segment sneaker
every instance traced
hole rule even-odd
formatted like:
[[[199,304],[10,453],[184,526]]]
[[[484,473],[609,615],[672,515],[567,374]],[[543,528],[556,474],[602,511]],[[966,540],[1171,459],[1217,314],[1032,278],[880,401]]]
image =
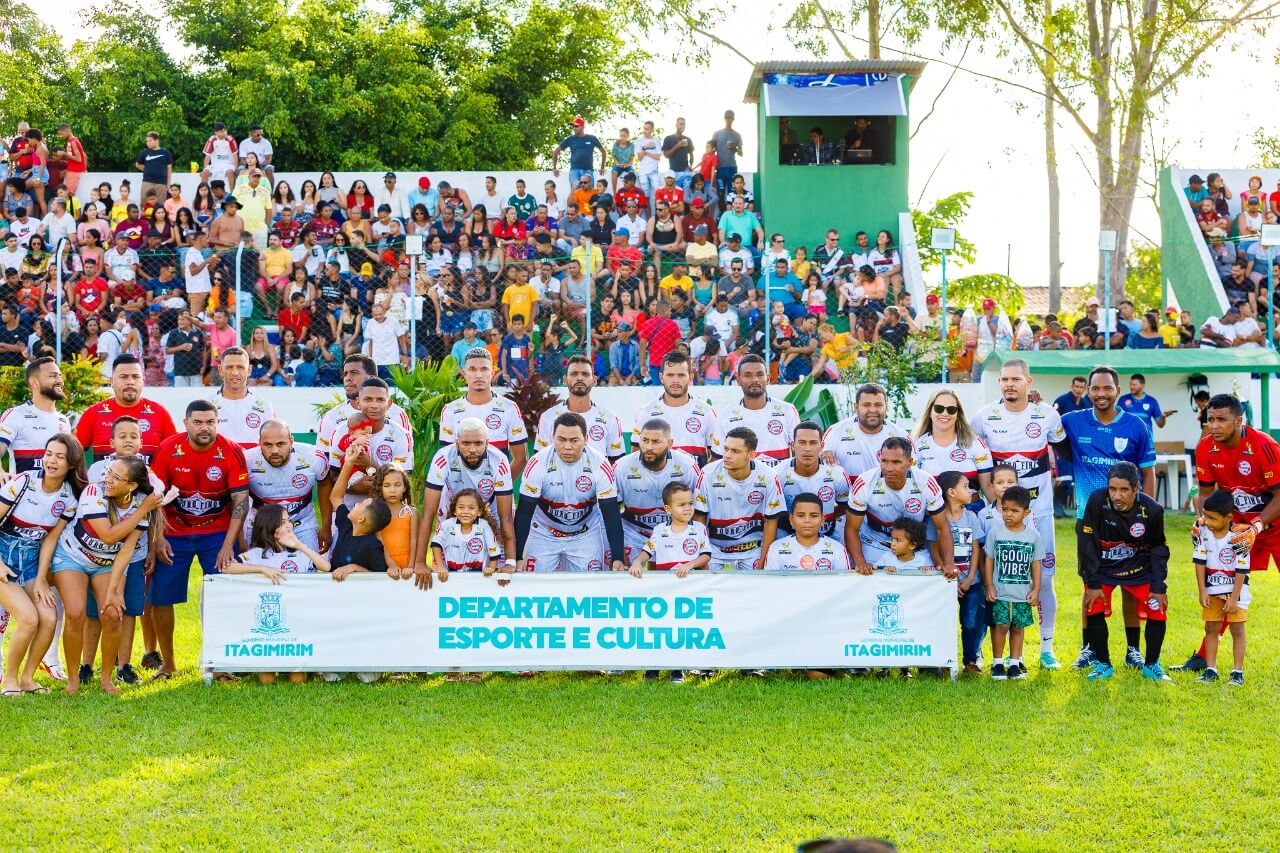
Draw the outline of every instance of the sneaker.
[[[87,683],[92,681],[94,672],[93,668],[91,664],[81,664],[78,668],[78,681],[81,683]]]
[[[1008,676],[1006,671],[1006,667],[1003,662],[997,661],[991,666],[991,676],[992,680],[1007,680]]]
[[[1086,677],[1088,680],[1095,681],[1107,680],[1115,675],[1115,670],[1112,664],[1098,661],[1094,664],[1092,669]]]
[[[684,672],[681,670],[674,670],[670,672],[669,680],[671,684],[684,684]]]
[[[1237,670],[1232,670],[1230,674],[1228,684],[1232,686],[1243,686],[1244,682],[1244,676],[1243,671]]]
[[[1141,670],[1142,677],[1147,680],[1151,680],[1160,683],[1174,681],[1171,677],[1165,673],[1160,663],[1157,662],[1150,665],[1144,665]]]
[[[753,669],[744,671],[743,674],[754,678],[763,678],[768,675],[769,671],[765,669]]]
[[[324,682],[333,683],[342,681],[344,677],[344,673],[332,672],[324,672],[320,674]]]
[[[963,674],[980,676],[984,673],[981,664],[972,663],[966,663],[963,668]]]
[[[44,673],[52,679],[57,681],[64,682],[68,680],[66,673],[60,663],[56,663],[51,665],[42,661],[38,666],[38,670]],[[90,680],[92,677],[92,670],[90,673]]]
[[[1130,668],[1135,669],[1143,669],[1145,666],[1145,659],[1139,648],[1132,646],[1128,646],[1126,651],[1125,660],[1125,665]]]
[[[1207,663],[1203,657],[1196,653],[1192,653],[1185,663],[1180,665],[1176,665],[1171,668],[1174,671],[1201,672],[1208,670]]]
[[[116,680],[121,683],[132,686],[142,683],[139,675],[130,663],[126,664],[116,669]]]
[[[1090,669],[1096,661],[1096,657],[1090,648],[1086,645],[1081,650],[1077,659],[1072,665],[1072,669]]]
[[[153,670],[159,669],[163,664],[163,659],[161,655],[158,651],[150,651],[145,653],[141,659],[141,665],[144,669]]]
[[[355,673],[358,680],[363,683],[368,684],[376,682],[382,678],[383,673],[379,672],[359,672]]]
[[[1027,667],[1022,661],[1014,663],[1010,663],[1008,670],[1008,680],[1022,680],[1027,678],[1029,674]],[[1058,668],[1056,659],[1052,668]]]
[[[1061,665],[1052,652],[1043,652],[1040,656],[1040,668],[1046,670],[1057,670],[1061,669]],[[1025,670],[1025,666],[1022,668]]]
[[[659,679],[660,672],[657,670],[645,670],[643,678],[646,681],[651,681]]]
[[[1206,667],[1196,679],[1196,682],[1201,683],[1213,683],[1219,681],[1219,674],[1217,670],[1206,666]]]

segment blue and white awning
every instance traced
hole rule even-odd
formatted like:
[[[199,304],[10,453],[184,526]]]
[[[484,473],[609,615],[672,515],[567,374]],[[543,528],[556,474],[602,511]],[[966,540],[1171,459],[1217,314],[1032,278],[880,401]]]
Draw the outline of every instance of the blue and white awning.
[[[763,75],[762,84],[766,116],[906,116],[906,102],[900,73],[864,73],[800,74],[771,73]]]

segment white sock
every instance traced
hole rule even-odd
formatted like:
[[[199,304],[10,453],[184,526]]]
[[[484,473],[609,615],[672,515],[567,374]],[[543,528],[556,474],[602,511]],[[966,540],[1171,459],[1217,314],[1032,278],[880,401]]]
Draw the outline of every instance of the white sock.
[[[60,653],[60,640],[63,624],[63,605],[60,597],[55,593],[55,602],[56,616],[54,636],[50,645],[43,658],[43,662],[50,667],[58,666],[61,662]]]
[[[1054,572],[1045,573],[1042,569],[1041,580],[1042,580],[1039,601],[1041,637],[1041,653],[1052,652],[1054,631],[1056,622],[1057,600],[1056,593],[1054,589]]]
[[[3,647],[4,635],[7,629],[10,616],[7,610],[0,606],[0,672],[3,672]]]
[[[1007,665],[1012,666],[1019,665],[1023,662],[1021,658],[1014,658],[1010,657]]]

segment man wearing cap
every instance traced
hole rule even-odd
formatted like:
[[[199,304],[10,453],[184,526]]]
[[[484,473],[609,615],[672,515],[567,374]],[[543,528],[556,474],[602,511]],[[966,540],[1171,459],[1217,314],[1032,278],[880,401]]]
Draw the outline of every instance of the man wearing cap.
[[[239,204],[240,214],[243,220],[244,230],[252,236],[254,246],[261,251],[267,247],[267,239],[269,234],[268,223],[272,213],[272,203],[270,189],[262,180],[263,174],[262,169],[254,168],[249,172],[247,182],[237,187],[236,200]]]
[[[718,248],[709,240],[710,232],[707,224],[698,224],[692,230],[692,235],[685,250],[685,259],[690,267],[695,269],[700,266],[706,266],[714,270],[718,265]],[[685,217],[685,221],[693,217]]]
[[[418,178],[417,189],[411,191],[408,196],[408,206],[411,211],[420,204],[427,210],[428,218],[432,220],[436,217],[440,201],[439,192],[432,187],[431,179],[425,175]]]
[[[647,210],[649,201],[648,197],[641,189],[636,186],[636,173],[628,169],[619,176],[623,183],[623,187],[614,193],[614,200],[618,210],[625,210],[628,202],[634,200],[639,210]]]
[[[619,266],[624,261],[631,265],[633,269],[638,269],[642,261],[643,257],[639,250],[631,242],[629,229],[620,225],[613,233],[613,243],[608,249],[606,256],[606,266],[610,274],[617,275]]]
[[[684,134],[686,123],[684,117],[677,117],[675,124],[675,132],[666,136],[662,142],[662,154],[668,158],[668,168],[673,176],[675,185],[682,190],[688,190],[692,180],[691,160],[694,152],[693,144],[690,138]]]
[[[1260,232],[1265,220],[1259,196],[1250,196],[1245,203],[1244,208],[1237,218],[1238,248],[1242,251],[1246,251],[1260,240]]]
[[[700,197],[695,197],[689,202],[687,214],[681,218],[681,226],[686,243],[694,242],[696,228],[700,226],[707,227],[707,241],[714,246],[718,243],[719,234],[715,218],[709,213],[706,201]]]
[[[608,351],[610,369],[609,386],[633,386],[638,384],[642,378],[640,367],[638,344],[632,339],[633,328],[629,323],[621,322],[616,325],[617,340],[610,344]]]
[[[1202,177],[1198,175],[1192,175],[1188,181],[1188,186],[1184,188],[1184,192],[1189,202],[1193,209],[1199,209],[1202,201],[1210,198],[1209,192]]]
[[[734,262],[741,262],[742,270],[748,277],[755,272],[755,257],[749,249],[743,247],[740,235],[735,233],[727,235],[726,243],[720,248],[718,255],[721,276],[731,275],[731,270]],[[754,282],[748,282],[749,286],[754,287]],[[731,302],[738,304],[731,296]]]
[[[114,245],[103,254],[104,271],[111,282],[120,281],[125,272],[133,273],[135,278],[139,270],[140,264],[137,252],[129,246],[128,235],[122,232],[116,235]],[[16,239],[11,233],[6,241],[6,248],[10,250]],[[7,257],[4,261],[6,266],[19,264],[11,264]],[[26,252],[21,250],[24,257]]]
[[[245,221],[239,214],[240,204],[235,196],[229,195],[224,198],[222,207],[223,211],[222,215],[214,219],[209,228],[209,243],[215,254],[220,255],[239,246],[245,229]]]
[[[663,175],[663,186],[655,192],[655,202],[659,204],[666,203],[675,216],[683,216],[685,212],[685,190],[676,184],[676,175],[672,172],[668,172]]]
[[[585,120],[578,115],[571,122],[571,134],[562,140],[552,153],[553,176],[559,177],[560,172],[558,160],[560,153],[565,150],[569,151],[569,184],[576,187],[584,176],[591,180],[594,160],[593,156],[595,149],[600,151],[600,173],[606,172],[606,150],[597,136],[585,133]]]
[[[373,192],[375,209],[384,204],[390,206],[390,215],[394,218],[402,220],[407,219],[410,208],[403,191],[397,188],[397,177],[395,173],[389,171],[384,174],[382,186]]]

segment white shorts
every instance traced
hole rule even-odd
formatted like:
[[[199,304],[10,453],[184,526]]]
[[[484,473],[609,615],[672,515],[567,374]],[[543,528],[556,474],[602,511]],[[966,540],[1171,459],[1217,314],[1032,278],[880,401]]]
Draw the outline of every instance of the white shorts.
[[[538,572],[594,572],[607,571],[609,567],[602,558],[605,550],[598,530],[590,529],[576,536],[555,536],[535,524],[531,528],[525,547],[525,558],[523,570]]]
[[[877,544],[868,542],[864,540],[861,543],[865,563],[872,566],[879,567],[889,566],[897,562],[896,559],[890,551]]]
[[[741,571],[755,571],[761,554],[758,549],[753,556],[731,559],[721,559],[713,556],[708,566],[708,570],[712,572]]]
[[[1054,574],[1056,569],[1055,534],[1054,517],[1048,515],[1035,519],[1035,526],[1040,537],[1045,556],[1042,562],[1041,576]]]
[[[624,524],[623,530],[625,562],[629,566],[638,554],[644,550],[647,540],[643,535]]]

